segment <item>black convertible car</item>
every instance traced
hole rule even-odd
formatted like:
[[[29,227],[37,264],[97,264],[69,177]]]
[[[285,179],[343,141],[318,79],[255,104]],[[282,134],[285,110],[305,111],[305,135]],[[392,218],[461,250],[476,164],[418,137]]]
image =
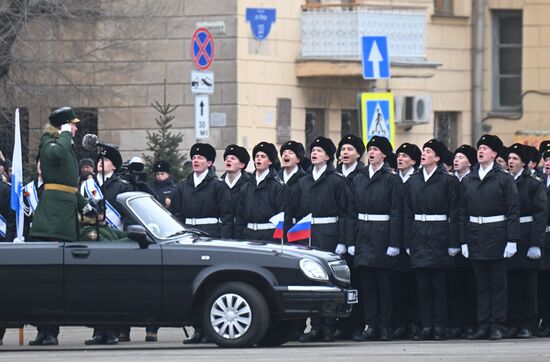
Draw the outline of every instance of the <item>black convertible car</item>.
[[[347,316],[357,299],[357,292],[350,289],[349,269],[343,259],[334,254],[299,246],[283,246],[271,243],[213,239],[196,230],[187,229],[153,198],[145,193],[133,192],[119,195],[117,200],[135,222],[128,229],[129,242],[35,242],[22,244],[0,243],[0,325],[13,326],[24,324],[97,325],[106,324],[178,326],[200,324],[210,340],[222,347],[243,347],[255,345],[276,345],[284,343],[308,316]]]

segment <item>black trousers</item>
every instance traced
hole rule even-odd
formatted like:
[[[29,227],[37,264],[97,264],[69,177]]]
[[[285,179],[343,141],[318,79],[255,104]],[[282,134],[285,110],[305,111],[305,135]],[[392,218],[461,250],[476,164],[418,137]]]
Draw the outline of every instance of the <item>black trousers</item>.
[[[414,270],[408,270],[404,271],[392,271],[392,300],[393,310],[392,314],[393,320],[393,325],[397,327],[405,327],[413,325],[420,325],[419,308],[416,277]]]
[[[365,323],[370,327],[390,328],[392,319],[392,287],[391,283],[392,271],[388,268],[382,268],[360,267],[361,276],[361,280],[363,287],[363,294],[361,297],[365,315]]]
[[[538,271],[535,269],[510,269],[508,272],[508,326],[514,328],[526,328],[533,332],[538,326],[538,296],[537,292],[538,286]],[[547,284],[546,288],[550,287]]]
[[[502,327],[506,321],[507,315],[507,268],[505,259],[499,259],[497,260],[472,260],[477,286],[477,303],[478,325],[478,329],[488,330],[491,326]]]
[[[1,342],[5,334],[6,330],[5,328],[0,328],[0,340]]]
[[[46,336],[52,336],[57,338],[59,334],[59,326],[57,325],[38,325],[36,326],[38,334],[42,334]]]
[[[95,328],[94,326],[93,337],[94,337],[98,336],[104,339],[111,338],[118,338],[120,332],[117,326],[96,326]]]
[[[423,328],[434,327],[446,327],[448,318],[447,297],[447,277],[445,269],[431,268],[420,268],[415,270],[418,287],[418,296],[420,317]]]
[[[542,328],[550,327],[550,270],[540,270],[538,277],[538,311],[540,322],[541,329]]]
[[[448,270],[448,297],[449,319],[449,325],[453,327],[462,328],[474,328],[477,323],[477,315],[476,296],[477,298],[476,283],[473,268],[469,267],[459,267]]]

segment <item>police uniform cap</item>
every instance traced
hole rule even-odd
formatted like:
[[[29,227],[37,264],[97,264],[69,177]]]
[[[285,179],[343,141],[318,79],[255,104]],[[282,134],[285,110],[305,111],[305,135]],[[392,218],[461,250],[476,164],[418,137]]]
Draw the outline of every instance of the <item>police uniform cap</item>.
[[[337,154],[339,155],[343,146],[343,145],[348,144],[353,146],[361,157],[362,157],[365,151],[365,145],[363,141],[360,137],[357,136],[352,134],[348,134],[341,139],[338,145]]]
[[[74,110],[70,107],[66,106],[57,109],[52,112],[49,117],[50,124],[56,127],[59,127],[64,124],[69,123],[78,123],[80,120],[76,116]]]
[[[309,147],[310,152],[314,147],[318,147],[322,148],[329,157],[329,162],[333,162],[336,150],[336,147],[332,140],[328,138],[320,136],[321,137],[318,137],[313,141]]]
[[[437,156],[440,157],[441,161],[445,162],[444,159],[448,150],[444,143],[436,139],[431,139],[424,144],[422,149],[427,148],[428,148],[432,149]]]
[[[171,166],[169,165],[171,164],[166,161],[162,160],[158,160],[160,161],[155,162],[153,166],[153,172],[163,172],[170,173]]]
[[[271,143],[263,141],[256,145],[253,149],[253,158],[255,158],[257,153],[260,152],[264,152],[273,164],[277,164],[279,163],[279,159],[277,155],[277,151],[275,145]]]
[[[544,140],[540,143],[539,148],[539,152],[542,156],[542,153],[546,151],[550,146],[550,140]]]
[[[502,150],[504,146],[502,141],[498,136],[489,134],[484,134],[486,135],[481,136],[476,145],[477,149],[482,145],[488,146],[493,151],[498,153]]]
[[[216,152],[213,146],[207,143],[195,143],[191,148],[190,155],[192,159],[195,155],[200,155],[205,157],[208,161],[215,162]]]
[[[460,153],[464,155],[472,166],[476,164],[477,164],[477,150],[473,147],[469,145],[465,144],[463,144],[455,150],[454,155]]]
[[[295,141],[291,140],[282,144],[280,148],[280,154],[282,157],[284,150],[289,150],[295,153],[298,159],[302,160],[305,156],[305,149],[302,143]]]
[[[239,146],[235,144],[231,144],[226,147],[223,157],[225,161],[226,156],[232,155],[236,157],[239,161],[245,165],[245,167],[247,166],[250,160],[250,156],[246,148]]]
[[[550,156],[550,145],[549,143],[546,147],[541,150],[541,156],[543,160]]]
[[[393,148],[390,142],[386,137],[380,136],[373,136],[368,142],[366,146],[367,151],[371,146],[374,146],[378,148],[383,153],[387,156],[393,151]]]
[[[87,166],[94,167],[95,165],[93,159],[89,158],[82,158],[79,162],[79,167]]]
[[[523,163],[528,164],[531,159],[530,150],[526,147],[528,146],[519,143],[515,143],[508,148],[508,156],[512,153],[516,154],[521,160]]]
[[[116,148],[107,146],[104,149],[104,158],[109,159],[116,168],[116,169],[120,169],[122,165],[123,161],[120,153]],[[102,158],[101,154],[98,154],[96,161],[97,163]]]
[[[396,154],[397,156],[400,152],[401,153],[407,154],[410,158],[416,162],[415,166],[419,166],[421,159],[421,151],[418,147],[417,145],[405,142],[396,150]]]

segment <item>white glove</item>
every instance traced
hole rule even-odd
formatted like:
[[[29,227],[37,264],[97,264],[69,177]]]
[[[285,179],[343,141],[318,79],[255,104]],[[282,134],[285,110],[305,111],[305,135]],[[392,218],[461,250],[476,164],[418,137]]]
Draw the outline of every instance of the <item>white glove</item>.
[[[68,131],[71,132],[72,128],[71,124],[70,123],[66,123],[62,125],[60,129],[60,133],[64,131]]]
[[[391,246],[387,248],[387,250],[386,255],[391,257],[395,257],[395,256],[399,255],[400,251],[399,248],[391,247]]]
[[[531,247],[528,249],[527,256],[528,258],[533,259],[537,259],[541,258],[541,251],[540,247]]]
[[[461,250],[460,248],[448,248],[448,252],[449,256],[453,257],[457,255]]]
[[[352,256],[354,256],[355,252],[355,246],[349,246],[347,249],[348,254]]]
[[[462,244],[461,246],[462,254],[465,258],[469,258],[469,254],[468,245],[466,244]]]
[[[517,251],[517,246],[515,242],[507,242],[504,252],[504,258],[510,258],[514,256],[514,255]]]
[[[345,254],[347,249],[346,250],[346,246],[343,244],[338,244],[335,251],[336,254],[341,255]]]
[[[410,248],[406,248],[406,252],[410,257]]]

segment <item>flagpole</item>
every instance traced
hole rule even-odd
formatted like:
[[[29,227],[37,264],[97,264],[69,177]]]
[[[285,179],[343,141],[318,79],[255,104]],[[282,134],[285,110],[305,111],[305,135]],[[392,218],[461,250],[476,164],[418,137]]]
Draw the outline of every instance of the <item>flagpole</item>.
[[[13,147],[12,166],[11,191],[11,209],[15,211],[16,231],[16,236],[13,242],[18,243],[23,243],[24,241],[23,233],[24,223],[24,214],[22,184],[23,180],[22,159],[21,145],[20,118],[19,108],[17,108],[15,112],[14,149]]]
[[[283,237],[281,237],[281,252],[279,253],[283,254],[283,250],[284,238],[284,234],[283,232]]]
[[[308,239],[309,240],[309,244],[308,244],[311,249],[311,234]]]

